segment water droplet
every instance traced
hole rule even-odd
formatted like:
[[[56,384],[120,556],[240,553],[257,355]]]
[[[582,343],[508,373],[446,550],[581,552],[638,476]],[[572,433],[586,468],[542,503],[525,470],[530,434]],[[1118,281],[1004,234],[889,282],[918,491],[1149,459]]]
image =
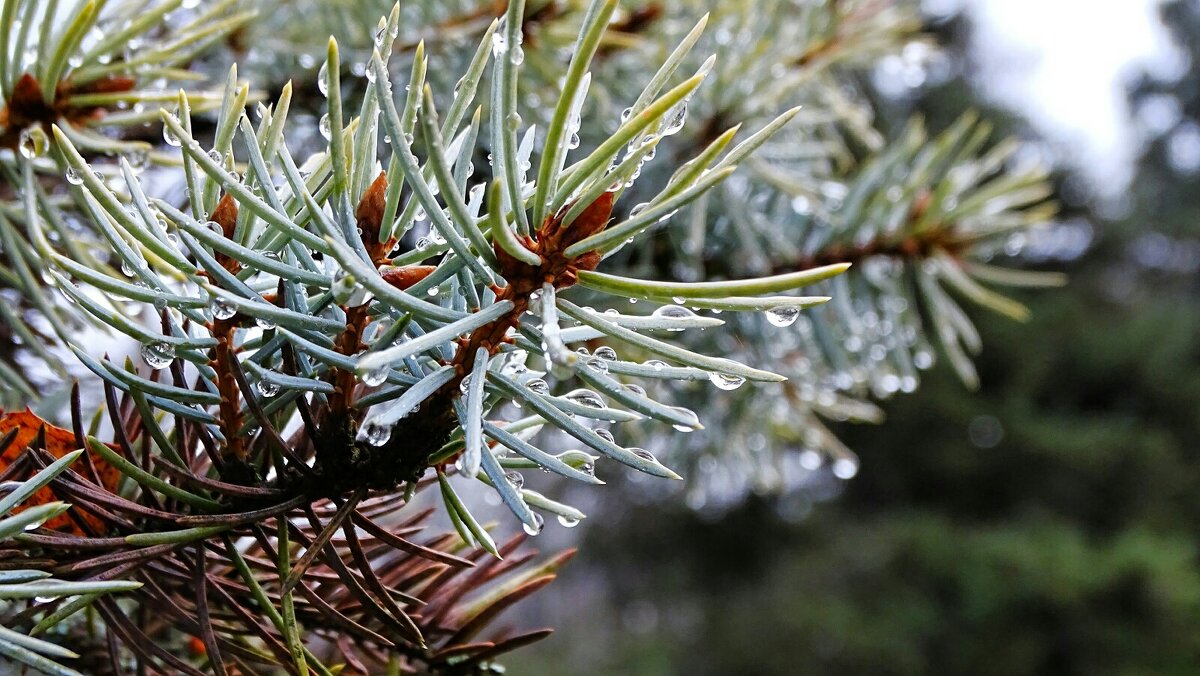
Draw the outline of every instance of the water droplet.
[[[853,478],[857,473],[859,467],[857,462],[850,458],[840,458],[833,463],[832,469],[833,475],[840,479],[847,480]]]
[[[208,155],[213,161],[219,165],[223,164],[225,159],[225,155],[220,151],[214,148],[209,151]]]
[[[494,57],[499,57],[505,53],[508,49],[507,37],[501,30],[497,30],[492,36],[492,52]]]
[[[510,131],[515,131],[520,128],[522,121],[520,114],[516,112],[512,112],[505,118],[507,129]]]
[[[381,20],[374,37],[375,45],[378,47],[382,47],[388,35],[387,27],[385,23]]]
[[[623,110],[620,116],[620,121],[623,123],[629,120],[629,119],[632,114],[632,108],[627,108]]]
[[[434,297],[438,295],[440,291],[439,287],[433,286],[427,292],[428,297]]]
[[[597,348],[593,354],[594,357],[607,361],[612,361],[616,360],[617,356],[614,349],[608,346],[602,346]]]
[[[326,113],[320,118],[319,125],[320,134],[327,140],[330,140],[332,135],[331,122],[328,114]]]
[[[685,123],[687,115],[687,100],[680,102],[672,111],[668,113],[666,125],[661,129],[661,135],[666,136],[672,135],[680,131],[683,127]]]
[[[259,317],[255,319],[256,325],[260,328],[266,330],[274,329],[276,326],[275,322],[267,318]]]
[[[144,362],[153,369],[158,370],[165,368],[171,364],[175,357],[175,347],[169,343],[158,341],[146,343],[142,345],[140,352],[141,357]]]
[[[280,390],[280,386],[277,384],[264,379],[259,379],[256,383],[256,388],[261,396],[266,397],[272,397],[278,394]]]
[[[568,138],[566,145],[566,149],[574,149],[579,147],[581,140],[577,132],[572,132]]]
[[[540,378],[535,378],[525,382],[525,387],[532,392],[539,395],[545,395],[549,393],[549,386],[546,381]]]
[[[768,322],[772,325],[778,327],[788,327],[795,323],[800,314],[800,308],[795,306],[781,306],[769,309],[764,312]]]
[[[386,380],[390,372],[390,367],[384,366],[376,369],[368,371],[362,374],[361,379],[364,384],[371,387],[382,385]]]
[[[811,471],[818,469],[822,463],[822,458],[819,453],[811,449],[806,449],[799,454],[799,463],[802,468]]]
[[[734,375],[716,372],[710,372],[709,377],[710,381],[720,389],[725,390],[733,390],[738,388],[745,382],[745,378]]]
[[[638,457],[653,463],[658,463],[658,461],[654,454],[642,448],[633,447],[626,449]]]
[[[524,60],[524,53],[523,49],[519,44],[511,50],[509,57],[510,63],[514,65],[520,65]]]
[[[317,85],[320,92],[323,96],[328,96],[329,75],[328,72],[328,61],[322,63],[317,76]]]
[[[524,477],[520,472],[511,471],[506,473],[505,478],[517,491],[524,487]]]
[[[149,149],[141,146],[136,146],[125,151],[124,157],[129,166],[131,171],[135,174],[140,174],[150,165],[150,156]]]
[[[20,133],[18,146],[20,154],[27,159],[33,159],[42,156],[48,150],[49,144],[49,140],[45,132],[39,125],[26,128]]]
[[[587,367],[596,372],[602,374],[608,374],[608,363],[604,360],[594,356],[586,360]]]
[[[210,305],[210,308],[215,319],[222,320],[226,320],[232,318],[236,313],[236,306],[220,297],[214,297]]]
[[[611,432],[605,428],[596,428],[592,431],[599,437],[611,443],[615,443],[615,439]]]
[[[579,388],[565,395],[565,399],[589,408],[600,409],[605,408],[605,403],[602,397],[597,393],[591,390],[584,388]]]
[[[69,167],[65,170],[64,177],[67,182],[73,185],[81,185],[84,181],[83,176],[73,167]]]
[[[562,515],[558,515],[557,519],[560,525],[566,528],[574,528],[580,523],[579,519],[569,517]]]
[[[175,147],[179,147],[182,145],[179,137],[172,131],[170,127],[164,124],[163,131],[163,137],[165,142],[169,145]]]
[[[656,309],[651,315],[655,317],[677,320],[682,320],[697,317],[694,312],[684,307],[677,305],[665,305]],[[675,327],[668,330],[673,331],[680,331],[685,330],[681,327]]]
[[[673,407],[671,410],[686,420],[686,423],[677,423],[672,425],[675,430],[686,433],[700,428],[701,424],[695,412],[682,407]]]
[[[629,384],[625,384],[625,389],[639,396],[646,396],[646,391],[642,386],[635,384],[631,383]]]
[[[369,445],[377,447],[385,444],[390,439],[392,432],[392,426],[379,423],[375,421],[367,421],[363,426],[361,432],[361,436]]]
[[[536,512],[532,514],[533,519],[533,523],[523,523],[523,529],[529,536],[536,536],[542,531],[544,523],[543,517]]]

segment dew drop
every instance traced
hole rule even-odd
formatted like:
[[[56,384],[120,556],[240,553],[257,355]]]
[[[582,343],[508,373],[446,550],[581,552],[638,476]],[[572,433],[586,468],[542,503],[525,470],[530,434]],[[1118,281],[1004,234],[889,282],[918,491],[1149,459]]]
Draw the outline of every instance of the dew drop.
[[[280,386],[277,384],[264,379],[259,379],[256,383],[256,388],[261,396],[266,397],[272,397],[278,394],[280,390]]]
[[[144,362],[153,369],[158,370],[165,368],[171,364],[175,357],[175,351],[174,346],[169,343],[158,341],[146,343],[142,345],[140,352],[141,357]]]
[[[166,144],[175,147],[180,147],[182,144],[180,138],[173,132],[169,126],[164,125],[163,130],[163,137]]]
[[[371,387],[382,385],[386,380],[390,372],[390,367],[384,366],[376,369],[368,371],[362,374],[361,379],[364,384]]]
[[[215,297],[210,304],[210,308],[215,319],[222,320],[226,320],[232,318],[236,313],[236,306],[224,299],[219,297]]]
[[[549,386],[546,381],[540,378],[535,378],[525,382],[525,387],[532,392],[539,395],[545,395],[549,393]]]
[[[532,514],[533,518],[533,523],[523,523],[523,529],[529,536],[536,536],[542,531],[544,523],[543,517],[536,512]]]
[[[858,464],[855,460],[848,458],[840,458],[833,463],[832,469],[833,475],[840,479],[847,480],[852,478],[858,473]]]
[[[505,474],[505,478],[514,489],[519,490],[523,488],[525,480],[523,475],[519,472],[511,471]]]
[[[566,528],[574,528],[580,523],[579,519],[568,517],[560,514],[557,518],[558,523],[562,526]]]
[[[328,96],[329,75],[328,74],[328,62],[326,61],[321,66],[317,76],[317,85],[320,92],[323,96]]]
[[[608,346],[602,346],[597,348],[593,354],[594,357],[606,361],[612,361],[616,360],[617,356],[614,349]]]
[[[390,439],[392,432],[392,426],[383,424],[373,421],[367,421],[363,426],[361,433],[362,437],[369,445],[377,447],[385,444]]]
[[[657,463],[658,461],[654,454],[642,448],[633,447],[626,449],[638,457],[653,463]]]
[[[605,408],[605,403],[602,397],[597,393],[591,390],[584,388],[579,388],[565,395],[565,399],[589,408],[598,409]]]
[[[44,155],[49,146],[49,140],[44,130],[43,130],[40,125],[28,127],[21,131],[18,144],[20,154],[27,159],[33,159]]]
[[[64,176],[67,182],[73,185],[81,185],[84,181],[82,175],[73,167],[68,167],[65,172]]]
[[[332,135],[331,122],[328,114],[326,113],[320,118],[319,125],[320,134],[327,140],[330,140]]]
[[[745,378],[734,375],[716,372],[710,372],[709,377],[710,381],[720,389],[725,390],[735,390],[745,382]]]
[[[800,309],[795,306],[780,306],[775,308],[767,309],[764,313],[768,322],[772,325],[778,327],[788,327],[795,323],[800,314]]]
[[[681,101],[669,114],[668,122],[661,131],[661,135],[668,136],[675,134],[681,130],[685,123],[687,115],[687,105],[686,101]]]

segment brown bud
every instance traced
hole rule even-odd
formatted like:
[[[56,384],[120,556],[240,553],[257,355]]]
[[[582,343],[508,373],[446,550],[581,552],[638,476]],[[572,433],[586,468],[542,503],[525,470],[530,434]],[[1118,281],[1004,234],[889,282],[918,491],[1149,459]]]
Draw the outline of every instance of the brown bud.
[[[385,208],[388,181],[385,173],[381,172],[364,193],[361,198],[355,212],[358,226],[364,246],[371,256],[373,262],[378,266],[391,248],[390,243],[381,243],[379,239]]]
[[[613,207],[614,193],[606,191],[584,209],[576,219],[569,227],[562,239],[563,248],[567,247],[604,230],[608,223]]]
[[[382,272],[383,279],[391,285],[401,290],[405,290],[409,288],[422,280],[435,270],[437,266],[419,265],[412,265],[401,267],[388,269]]]

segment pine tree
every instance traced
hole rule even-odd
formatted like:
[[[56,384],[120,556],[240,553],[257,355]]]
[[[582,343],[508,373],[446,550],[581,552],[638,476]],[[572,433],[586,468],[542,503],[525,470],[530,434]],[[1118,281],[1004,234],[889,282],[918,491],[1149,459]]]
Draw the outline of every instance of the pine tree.
[[[820,419],[877,419],[871,399],[911,390],[939,351],[971,386],[978,335],[955,295],[1019,319],[1025,309],[982,284],[1047,285],[1059,278],[987,262],[1055,213],[1043,172],[1008,163],[1017,144],[996,141],[973,113],[932,137],[917,119],[893,139],[872,126],[872,101],[857,75],[877,58],[926,43],[914,7],[871,0],[618,6],[617,2],[416,3],[329,11],[322,2],[281,2],[256,16],[233,3],[7,0],[0,11],[0,87],[4,96],[0,262],[4,398],[0,448],[8,493],[0,503],[5,625],[0,654],[39,671],[120,673],[134,665],[177,673],[480,672],[498,668],[496,657],[548,634],[491,627],[498,613],[550,582],[570,551],[539,558],[521,536],[498,542],[468,495],[493,490],[530,537],[551,517],[570,528],[586,514],[525,487],[521,471],[540,470],[598,485],[597,464],[615,463],[653,477],[721,483],[722,495],[779,487],[825,462],[839,479],[852,477],[858,462]],[[728,451],[704,463],[684,433],[703,428],[700,409]],[[93,354],[87,338],[105,333],[135,340],[137,358]],[[418,506],[438,497],[454,531],[416,537],[433,511]],[[245,66],[229,68],[223,86],[208,86],[230,54]],[[83,386],[71,384],[65,354],[87,371]],[[62,428],[17,407],[33,402]]]

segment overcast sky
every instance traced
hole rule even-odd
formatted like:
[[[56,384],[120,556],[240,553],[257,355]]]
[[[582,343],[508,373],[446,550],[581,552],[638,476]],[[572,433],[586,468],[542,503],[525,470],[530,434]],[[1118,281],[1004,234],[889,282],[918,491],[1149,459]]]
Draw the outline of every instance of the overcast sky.
[[[1126,83],[1139,72],[1148,71],[1166,80],[1180,76],[1190,65],[1157,17],[1158,0],[925,0],[926,8],[939,13],[962,7],[974,24],[972,58],[979,71],[978,84],[986,97],[1022,114],[1061,151],[1062,161],[1083,171],[1102,194],[1117,194],[1127,185],[1143,132],[1126,100]]]

